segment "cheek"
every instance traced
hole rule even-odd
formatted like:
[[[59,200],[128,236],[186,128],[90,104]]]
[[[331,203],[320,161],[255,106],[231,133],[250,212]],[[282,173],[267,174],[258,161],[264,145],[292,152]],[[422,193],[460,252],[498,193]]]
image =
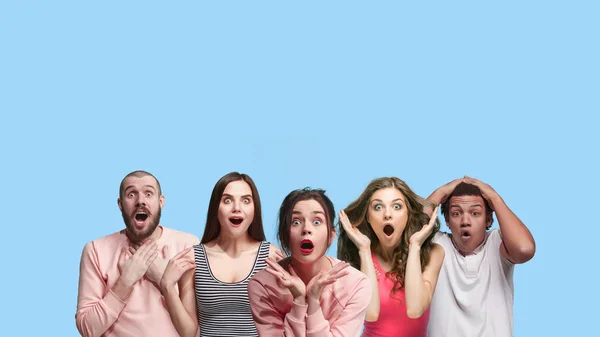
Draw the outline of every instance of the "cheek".
[[[255,212],[254,207],[255,206],[251,204],[247,204],[245,205],[244,206],[244,213],[249,217],[253,217]]]

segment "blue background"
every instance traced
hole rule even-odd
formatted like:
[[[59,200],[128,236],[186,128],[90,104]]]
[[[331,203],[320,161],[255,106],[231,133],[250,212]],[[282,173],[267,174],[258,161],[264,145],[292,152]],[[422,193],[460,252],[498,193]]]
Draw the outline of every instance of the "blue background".
[[[0,203],[2,212],[1,321],[3,336],[78,336],[75,321],[79,260],[84,243],[122,229],[123,223],[116,203],[119,181],[129,172],[141,168],[155,174],[161,182],[166,201],[161,224],[201,236],[211,189],[220,176],[233,170],[251,174],[260,191],[267,237],[275,241],[275,217],[282,198],[293,189],[307,186],[325,188],[339,210],[356,198],[372,178],[396,174],[425,198],[440,185],[467,174],[492,185],[531,230],[538,244],[535,259],[515,268],[515,336],[591,335],[599,302],[595,236],[597,222],[598,182],[599,42],[599,4],[594,1],[457,1],[406,3],[401,2],[309,1],[300,2],[266,1],[163,2],[151,1],[0,1]]]

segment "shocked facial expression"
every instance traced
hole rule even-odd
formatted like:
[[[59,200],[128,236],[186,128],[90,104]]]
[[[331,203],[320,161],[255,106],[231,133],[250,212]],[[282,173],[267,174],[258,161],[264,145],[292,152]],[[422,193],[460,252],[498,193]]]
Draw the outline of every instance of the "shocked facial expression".
[[[130,240],[138,242],[142,241],[152,235],[159,224],[160,220],[161,212],[164,202],[164,196],[160,195],[158,185],[155,179],[151,176],[146,176],[140,177],[130,176],[124,180],[122,198],[118,198],[118,204],[122,214]]]
[[[224,190],[220,202],[218,212],[218,219],[220,226],[221,233],[234,237],[246,234],[254,219],[255,208],[252,191],[248,183],[242,180],[238,180],[229,183]]]
[[[292,258],[301,263],[313,263],[323,256],[334,238],[334,233],[329,224],[324,210],[320,203],[312,199],[297,202],[294,206],[292,213],[292,217],[290,229],[290,251]],[[328,233],[330,229],[332,232],[328,239]]]
[[[452,233],[452,239],[456,247],[465,255],[470,254],[485,240],[486,227],[491,224],[491,214],[487,215],[483,198],[480,196],[464,195],[466,196],[455,196],[450,199],[449,203],[448,226]]]
[[[389,187],[377,190],[370,198],[367,215],[367,219],[383,248],[391,249],[397,247],[399,244],[408,220],[408,209],[406,205],[406,197],[396,188]]]

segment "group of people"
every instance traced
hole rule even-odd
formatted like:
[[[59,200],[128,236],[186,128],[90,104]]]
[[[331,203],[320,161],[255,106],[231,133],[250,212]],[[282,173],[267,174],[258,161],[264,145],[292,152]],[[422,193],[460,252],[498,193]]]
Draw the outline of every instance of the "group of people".
[[[232,172],[222,177],[213,188],[202,238],[159,225],[164,199],[159,181],[147,171],[133,171],[120,184],[118,203],[126,229],[85,244],[81,259],[76,324],[81,336],[183,336],[400,336],[513,336],[513,265],[529,261],[535,253],[535,242],[529,230],[490,186],[476,179],[465,177],[444,184],[425,199],[413,192],[405,182],[395,177],[378,178],[370,182],[362,194],[339,213],[337,222],[333,203],[323,190],[306,188],[292,191],[284,199],[279,210],[277,235],[280,248],[268,242],[264,234],[259,193],[249,175]],[[338,235],[337,258],[324,255]],[[439,232],[438,207],[451,233]],[[500,228],[491,230],[494,212]]]

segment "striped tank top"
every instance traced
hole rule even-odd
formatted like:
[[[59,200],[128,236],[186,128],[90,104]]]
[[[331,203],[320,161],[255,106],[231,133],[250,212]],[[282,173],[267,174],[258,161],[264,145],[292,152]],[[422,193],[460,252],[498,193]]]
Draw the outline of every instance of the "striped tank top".
[[[204,245],[200,244],[194,246],[194,251],[196,267],[195,276],[195,289],[200,337],[211,337],[216,336],[223,337],[258,336],[251,313],[247,288],[248,282],[253,275],[267,266],[265,261],[269,255],[270,243],[262,240],[252,269],[248,276],[239,282],[227,283],[217,280],[212,273],[209,266]]]

